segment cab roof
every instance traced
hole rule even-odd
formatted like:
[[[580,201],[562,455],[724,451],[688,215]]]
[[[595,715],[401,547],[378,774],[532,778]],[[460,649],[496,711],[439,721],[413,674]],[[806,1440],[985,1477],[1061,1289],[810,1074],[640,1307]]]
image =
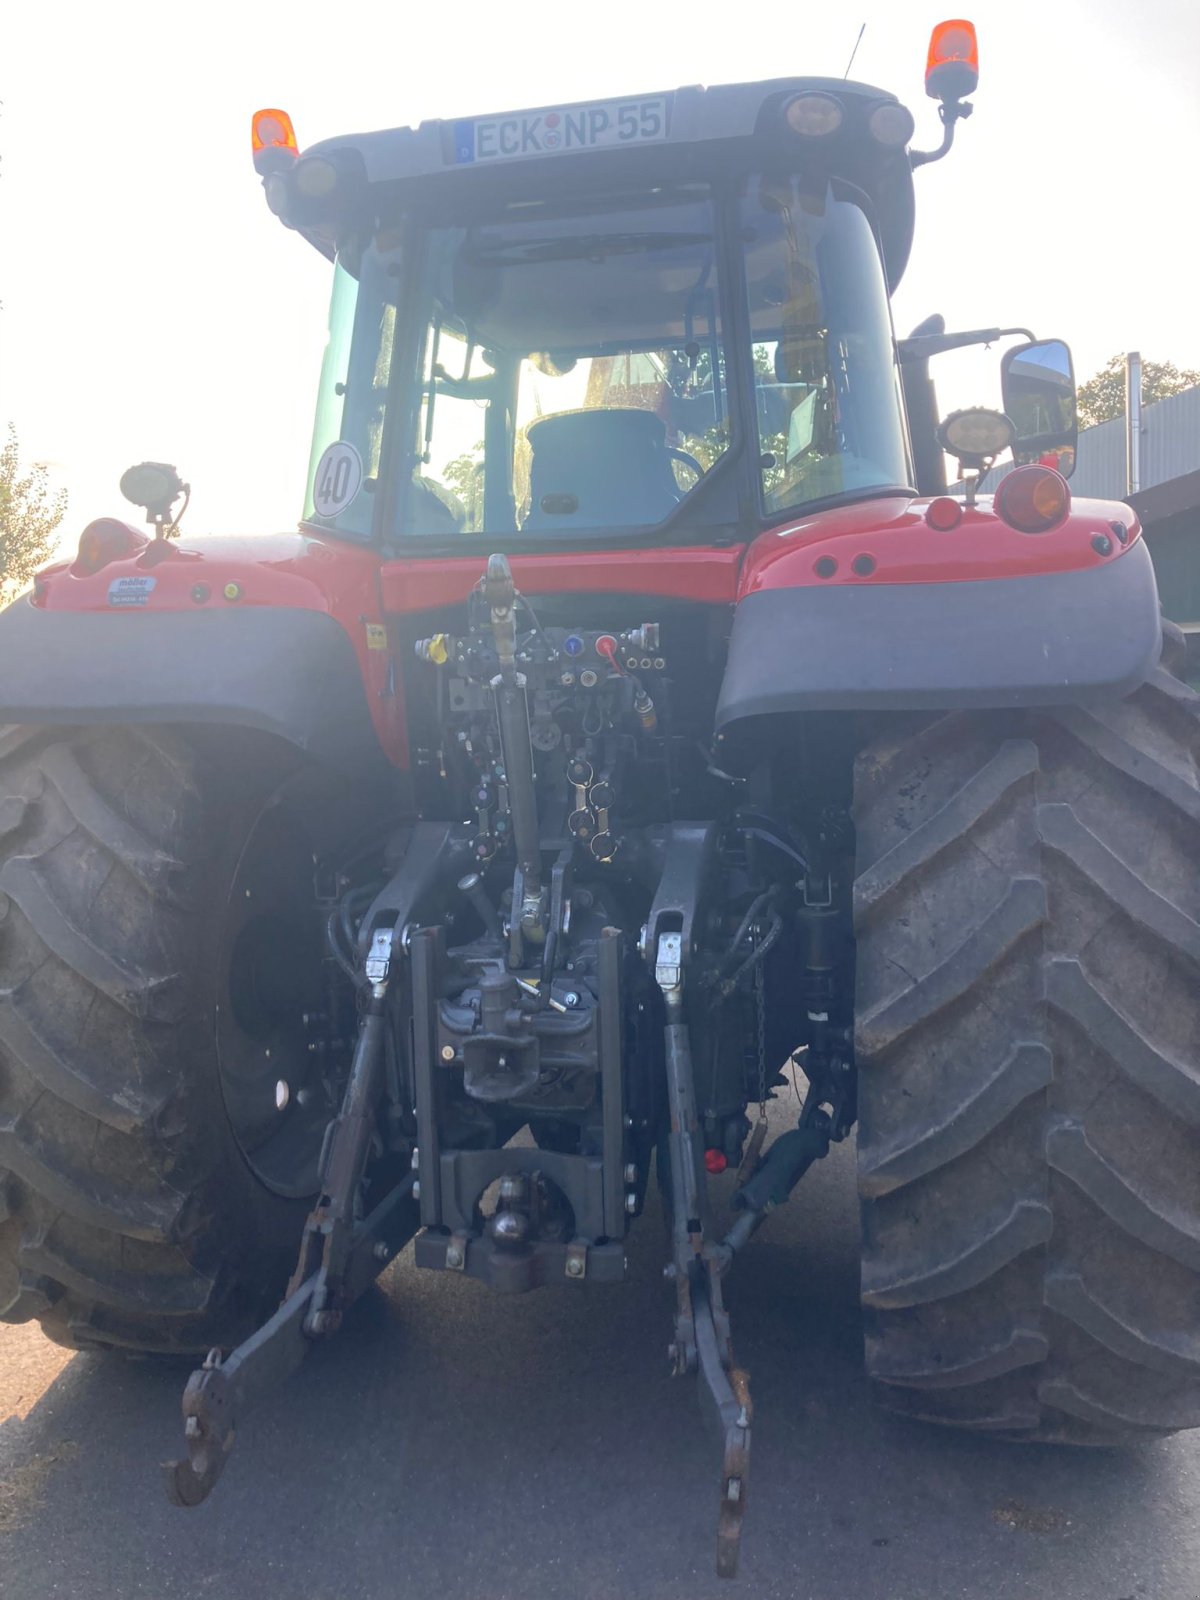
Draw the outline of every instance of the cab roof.
[[[822,77],[788,77],[756,83],[702,86],[462,118],[428,120],[420,124],[326,139],[304,150],[302,160],[316,155],[354,164],[374,200],[393,190],[404,204],[460,198],[466,205],[486,196],[575,192],[592,181],[601,186],[653,173],[669,176],[677,172],[695,180],[727,168],[731,160],[747,171],[758,161],[779,162],[781,155],[818,176],[840,177],[861,187],[874,203],[890,287],[898,282],[911,249],[914,215],[911,171],[906,150],[882,146],[868,133],[867,116],[881,102],[896,103],[896,96],[866,84]],[[783,120],[783,107],[796,95],[811,92],[827,94],[841,102],[845,118],[836,133],[807,139],[792,133]],[[660,115],[666,128],[625,142],[587,140],[602,109],[613,119],[626,107],[625,126],[646,107],[646,126]],[[305,227],[305,236],[328,254],[333,241]]]

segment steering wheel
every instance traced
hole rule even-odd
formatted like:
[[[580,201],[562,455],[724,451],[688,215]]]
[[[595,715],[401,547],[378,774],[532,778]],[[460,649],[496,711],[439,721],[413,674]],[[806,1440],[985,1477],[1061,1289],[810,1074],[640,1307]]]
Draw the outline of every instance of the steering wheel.
[[[668,446],[665,453],[672,459],[680,462],[695,472],[697,479],[704,477],[705,469],[697,459],[683,450]]]

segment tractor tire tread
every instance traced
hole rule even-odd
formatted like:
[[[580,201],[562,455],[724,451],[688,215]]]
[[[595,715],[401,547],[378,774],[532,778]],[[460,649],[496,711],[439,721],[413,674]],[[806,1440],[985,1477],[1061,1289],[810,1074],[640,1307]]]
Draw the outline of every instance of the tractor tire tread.
[[[1171,670],[1183,659],[1174,630],[1165,625],[1163,663],[1126,701],[1096,707],[918,715],[884,722],[856,767],[859,1133],[867,1367],[882,1402],[902,1415],[1019,1439],[1113,1446],[1200,1425],[1200,1038],[1200,700]]]
[[[195,1071],[200,1001],[184,975],[194,957],[195,926],[184,908],[202,892],[213,826],[196,751],[172,730],[113,726],[76,730],[0,729],[0,1321],[39,1320],[49,1338],[68,1347],[182,1355],[235,1341],[263,1310],[244,1269],[259,1246],[253,1234],[232,1246],[213,1221],[251,1181],[227,1134],[217,1076]]]

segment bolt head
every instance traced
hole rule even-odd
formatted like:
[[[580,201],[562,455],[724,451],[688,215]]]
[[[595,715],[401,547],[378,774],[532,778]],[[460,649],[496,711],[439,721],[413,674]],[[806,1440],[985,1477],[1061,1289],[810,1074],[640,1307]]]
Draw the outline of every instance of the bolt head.
[[[385,1241],[378,1241],[373,1248],[373,1255],[375,1259],[380,1262],[387,1262],[391,1256],[391,1250]]]
[[[463,1264],[463,1253],[460,1247],[456,1245],[449,1245],[446,1250],[445,1260],[448,1267],[456,1269],[461,1268]]]
[[[578,1256],[570,1256],[566,1262],[566,1275],[577,1278],[582,1276],[584,1271],[584,1263]]]
[[[638,1173],[638,1169],[636,1164],[630,1163],[624,1167],[624,1179],[625,1183],[631,1185],[637,1183]]]
[[[632,1213],[636,1211],[638,1202],[636,1194],[628,1193],[625,1199],[625,1208],[627,1212]]]
[[[419,1180],[412,1185],[412,1197],[419,1200],[421,1192]]]
[[[442,1046],[440,1051],[441,1059],[445,1062],[452,1062],[455,1058],[456,1053],[454,1047],[449,1044]]]
[[[569,1008],[576,1007],[579,1003],[580,996],[575,991],[569,991],[563,994],[563,1003]]]

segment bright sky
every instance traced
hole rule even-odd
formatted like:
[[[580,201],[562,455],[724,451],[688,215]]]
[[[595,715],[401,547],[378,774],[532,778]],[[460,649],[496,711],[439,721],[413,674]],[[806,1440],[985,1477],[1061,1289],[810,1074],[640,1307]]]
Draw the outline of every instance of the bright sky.
[[[842,76],[861,22],[868,23],[852,76],[896,92],[918,116],[918,146],[936,145],[941,129],[921,81],[928,33],[948,8],[894,0],[823,6],[783,0],[663,6],[651,0],[462,0],[441,7],[363,0],[179,4],[177,0],[61,0],[7,8],[0,96],[0,424],[15,422],[25,460],[48,460],[72,494],[65,534],[72,540],[93,515],[128,512],[116,489],[123,468],[143,458],[174,461],[195,486],[188,531],[255,532],[294,525],[301,507],[331,268],[268,213],[250,161],[248,118],[256,107],[279,104],[291,112],[302,145],[357,129],[788,73]],[[1200,10],[1192,0],[975,0],[968,10],[981,35],[981,86],[949,158],[918,173],[917,243],[894,309],[901,333],[936,309],[955,327],[1022,324],[1072,343],[1080,379],[1122,349],[1199,368]],[[943,407],[998,400],[996,354],[947,355],[936,370]]]

